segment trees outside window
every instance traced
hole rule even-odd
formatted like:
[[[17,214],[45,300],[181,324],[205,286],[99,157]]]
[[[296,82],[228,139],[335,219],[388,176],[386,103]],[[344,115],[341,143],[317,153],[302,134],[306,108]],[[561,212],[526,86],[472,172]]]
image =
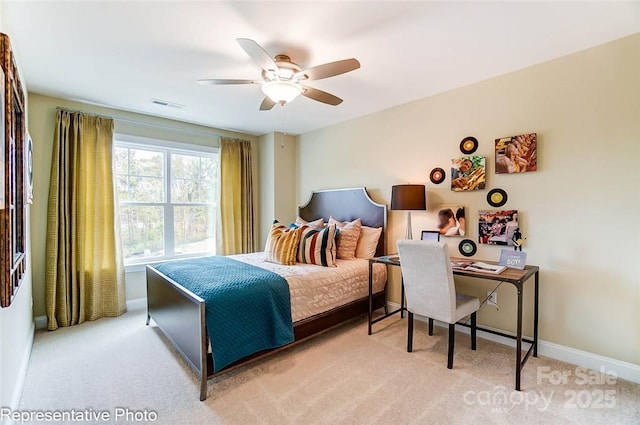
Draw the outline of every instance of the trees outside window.
[[[218,154],[212,150],[182,149],[115,141],[114,166],[125,264],[142,263],[162,259],[215,254],[215,205],[217,185]]]

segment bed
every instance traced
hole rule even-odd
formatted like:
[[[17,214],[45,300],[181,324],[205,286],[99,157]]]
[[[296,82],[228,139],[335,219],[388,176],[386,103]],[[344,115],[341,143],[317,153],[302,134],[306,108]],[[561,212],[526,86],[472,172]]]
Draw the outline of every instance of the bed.
[[[369,304],[368,291],[368,260],[338,260],[338,267],[332,268],[308,265],[281,266],[263,262],[264,253],[230,256],[235,260],[265,268],[279,274],[286,279],[291,291],[291,305],[293,324],[294,343],[324,331],[367,312]],[[263,356],[291,345],[255,353],[215,372],[207,332],[204,300],[151,266],[147,266],[147,325],[152,319],[158,327],[198,376],[200,381],[200,401],[207,398],[207,381]],[[385,205],[375,203],[364,188],[321,191],[314,191],[308,203],[298,208],[298,214],[303,220],[312,221],[321,217],[328,222],[330,215],[341,221],[350,221],[360,217],[364,226],[383,228],[376,250],[376,256],[384,255],[387,210]],[[386,307],[386,271],[381,264],[381,269],[374,269],[374,286],[373,309]],[[324,275],[318,281],[317,288],[309,288],[302,277],[311,269]],[[367,270],[366,275],[362,275],[361,269]]]

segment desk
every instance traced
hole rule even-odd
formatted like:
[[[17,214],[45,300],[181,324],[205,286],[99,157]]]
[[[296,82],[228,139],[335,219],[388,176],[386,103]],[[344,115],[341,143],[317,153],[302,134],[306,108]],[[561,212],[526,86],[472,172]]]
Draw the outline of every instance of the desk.
[[[477,326],[479,330],[516,340],[515,367],[516,365],[515,388],[519,392],[521,388],[521,371],[530,355],[537,357],[538,341],[538,318],[539,296],[539,266],[527,265],[524,270],[508,269],[499,274],[454,270],[454,275],[511,283],[517,290],[517,327],[516,336]],[[522,337],[523,293],[523,286],[532,276],[534,280],[534,300],[533,323],[533,340]],[[388,256],[372,258],[369,262],[369,335],[373,324],[396,313],[400,312],[402,317],[405,310],[404,303],[404,288],[402,285],[401,307],[393,312],[386,314],[382,317],[372,320],[372,268],[374,263],[379,263],[397,266],[401,265],[397,254]],[[531,344],[524,356],[522,354],[522,342]],[[458,258],[452,257],[451,261],[470,261],[470,258]],[[487,263],[496,264],[496,262],[480,260]],[[469,327],[469,325],[459,322],[458,324]]]
[[[373,264],[377,263],[394,266],[400,266],[399,256],[397,255],[376,257],[369,259],[369,298],[368,321],[368,335],[372,335],[372,325],[400,312],[401,318],[404,318],[404,311],[406,311],[404,300],[405,302],[404,285],[401,285],[401,295],[400,308],[397,309],[391,312],[387,312],[385,307],[385,313],[383,316],[373,319],[373,283],[372,279],[373,273]]]

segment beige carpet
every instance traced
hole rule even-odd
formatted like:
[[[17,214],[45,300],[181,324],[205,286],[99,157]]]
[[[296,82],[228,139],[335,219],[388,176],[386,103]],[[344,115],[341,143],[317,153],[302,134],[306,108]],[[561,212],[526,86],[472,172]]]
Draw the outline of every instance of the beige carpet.
[[[154,326],[144,326],[145,312],[137,309],[115,319],[106,319],[52,332],[41,331],[37,333],[21,403],[21,410],[85,410],[108,411],[112,417],[111,422],[81,422],[86,423],[135,423],[113,420],[117,407],[129,409],[128,414],[146,409],[157,414],[157,421],[137,423],[175,424],[310,424],[640,424],[640,385],[618,380],[614,383],[583,385],[575,366],[542,358],[531,358],[523,372],[523,392],[513,392],[513,349],[479,338],[477,352],[470,351],[467,335],[458,333],[454,370],[446,370],[446,330],[437,327],[435,336],[428,337],[424,323],[418,323],[413,353],[406,353],[406,320],[389,319],[376,325],[374,335],[366,336],[366,321],[357,320],[309,341],[209,382],[209,398],[204,402],[198,401],[198,386],[194,376]],[[561,372],[570,373],[566,384],[553,385],[543,374],[559,377]]]

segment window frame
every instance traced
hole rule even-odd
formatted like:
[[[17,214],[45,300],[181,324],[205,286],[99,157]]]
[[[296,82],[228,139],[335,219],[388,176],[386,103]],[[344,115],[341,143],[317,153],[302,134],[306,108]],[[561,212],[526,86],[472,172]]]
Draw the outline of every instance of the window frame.
[[[114,160],[113,167],[113,175],[119,214],[120,207],[127,206],[158,206],[163,208],[163,230],[164,256],[149,257],[132,260],[124,259],[125,273],[144,271],[146,266],[172,260],[201,257],[215,254],[215,245],[213,252],[206,252],[183,254],[175,254],[174,207],[207,206],[213,207],[215,216],[217,212],[217,200],[211,203],[199,203],[171,202],[171,195],[172,185],[171,154],[196,155],[203,157],[215,157],[219,165],[219,148],[217,147],[169,141],[158,139],[127,135],[116,133],[114,137],[113,149],[120,148],[125,148],[159,152],[164,153],[163,168],[164,177],[163,192],[163,202],[150,202],[120,201],[117,196],[117,175]],[[213,230],[214,242],[216,238],[216,222],[214,217]],[[219,190],[219,174],[216,178],[217,190]]]

